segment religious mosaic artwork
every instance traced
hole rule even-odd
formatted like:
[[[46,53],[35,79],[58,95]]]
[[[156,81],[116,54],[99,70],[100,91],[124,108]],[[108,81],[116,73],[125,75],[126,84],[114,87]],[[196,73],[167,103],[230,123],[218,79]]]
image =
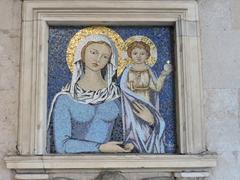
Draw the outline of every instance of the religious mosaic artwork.
[[[173,39],[173,31],[172,27],[136,27],[118,26],[112,27],[95,26],[91,27],[51,27],[49,36],[48,93],[48,139],[47,152],[52,153],[148,153],[152,154],[167,153],[174,153],[176,149],[175,120],[174,74]]]

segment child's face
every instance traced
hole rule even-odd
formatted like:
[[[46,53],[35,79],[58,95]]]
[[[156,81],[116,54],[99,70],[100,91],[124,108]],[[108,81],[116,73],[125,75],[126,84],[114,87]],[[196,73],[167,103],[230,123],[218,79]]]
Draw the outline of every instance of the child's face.
[[[131,53],[132,58],[134,62],[134,63],[139,64],[145,63],[145,59],[146,61],[148,57],[148,54],[146,50],[142,48],[137,48],[137,47],[133,49]]]

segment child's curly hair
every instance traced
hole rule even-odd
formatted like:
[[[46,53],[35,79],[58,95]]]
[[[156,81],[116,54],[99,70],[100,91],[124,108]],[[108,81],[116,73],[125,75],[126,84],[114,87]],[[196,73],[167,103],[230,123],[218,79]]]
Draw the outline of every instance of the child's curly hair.
[[[129,45],[127,49],[127,53],[130,58],[132,58],[132,54],[131,56],[133,49],[137,48],[144,49],[145,49],[148,55],[147,58],[151,57],[150,56],[150,46],[144,42],[140,41],[135,41],[133,42]]]

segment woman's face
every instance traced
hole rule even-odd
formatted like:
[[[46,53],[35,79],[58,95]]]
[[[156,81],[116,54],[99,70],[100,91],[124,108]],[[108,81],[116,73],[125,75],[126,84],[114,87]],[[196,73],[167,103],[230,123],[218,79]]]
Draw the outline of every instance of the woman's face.
[[[89,47],[86,48],[84,60],[86,67],[94,71],[98,71],[104,68],[110,59],[111,57],[111,48],[105,44],[103,43],[93,43],[87,46]]]
[[[132,58],[134,62],[134,63],[139,64],[145,63],[145,59],[146,61],[148,57],[148,54],[146,50],[145,49],[136,47],[136,48],[133,49],[131,53]]]

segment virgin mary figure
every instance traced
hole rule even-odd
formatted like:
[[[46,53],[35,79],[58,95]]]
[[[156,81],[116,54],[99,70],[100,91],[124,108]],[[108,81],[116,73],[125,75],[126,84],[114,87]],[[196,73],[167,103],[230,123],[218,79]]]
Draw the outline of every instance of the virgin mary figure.
[[[120,113],[119,106],[119,97],[120,93],[118,88],[113,81],[117,66],[117,60],[118,56],[116,47],[112,40],[106,36],[102,35],[89,35],[79,42],[74,53],[73,72],[71,81],[61,92],[57,93],[52,102],[49,115],[49,131],[52,135],[48,137],[49,144],[53,143],[53,147],[48,146],[48,152],[65,153],[98,152],[130,152],[133,146],[131,144],[127,144],[120,146],[121,142],[110,141],[112,131],[114,123]]]

